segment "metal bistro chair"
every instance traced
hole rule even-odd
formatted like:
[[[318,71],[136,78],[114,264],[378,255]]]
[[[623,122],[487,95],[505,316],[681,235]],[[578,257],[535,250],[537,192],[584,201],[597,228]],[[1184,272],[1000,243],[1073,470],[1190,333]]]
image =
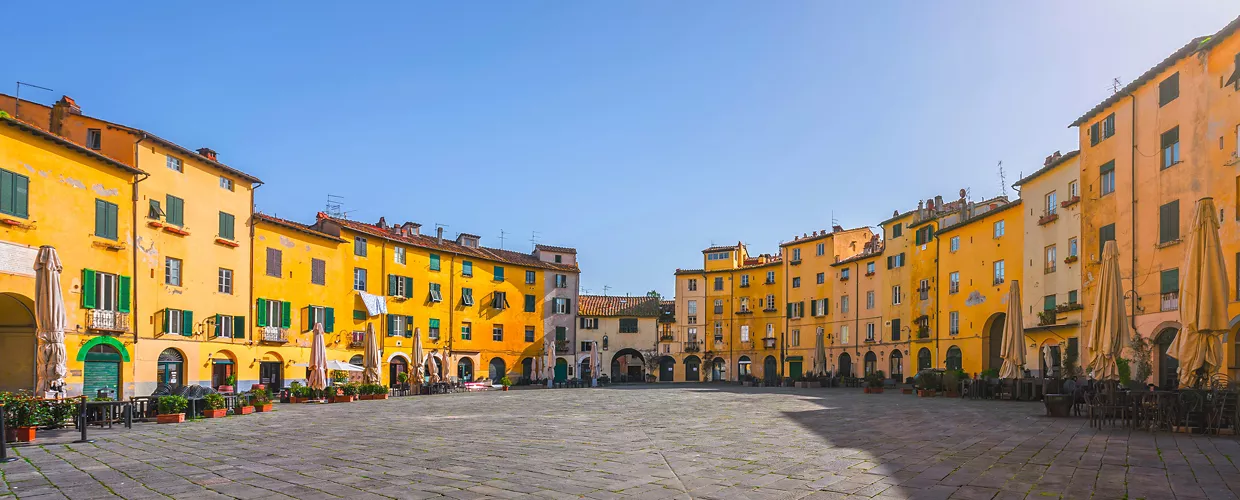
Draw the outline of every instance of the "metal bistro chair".
[[[1217,390],[1212,393],[1210,408],[1206,424],[1207,432],[1217,434],[1224,428],[1230,429],[1234,433],[1236,428],[1237,410],[1240,394],[1227,390]]]
[[[1192,428],[1201,427],[1206,423],[1207,401],[1207,392],[1200,390],[1184,389],[1179,391],[1175,413],[1173,417],[1173,425],[1177,427],[1183,427],[1185,431],[1191,431]]]

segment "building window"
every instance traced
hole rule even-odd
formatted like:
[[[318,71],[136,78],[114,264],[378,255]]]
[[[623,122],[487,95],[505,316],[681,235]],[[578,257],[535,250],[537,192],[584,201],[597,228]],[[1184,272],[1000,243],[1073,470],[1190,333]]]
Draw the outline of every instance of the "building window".
[[[391,274],[389,274],[388,289],[388,295],[393,297],[412,298],[413,278]]]
[[[716,299],[714,302],[714,308],[713,310],[714,314],[723,314],[723,299]]]
[[[765,283],[769,285],[770,284],[775,284],[776,282],[775,274],[777,274],[773,271],[768,271],[767,274]]]
[[[21,218],[28,218],[29,187],[29,177],[5,170],[0,170],[0,213],[11,215]]]
[[[1005,233],[1005,220],[1000,220],[993,223],[993,237],[998,238],[1002,237]]]
[[[83,270],[83,297],[82,302],[83,308],[111,311],[129,312],[129,291],[131,284],[130,278],[113,274]]]
[[[1051,191],[1045,195],[1045,209],[1044,211],[1045,215],[1052,215],[1056,213],[1057,207],[1057,195],[1055,191]]]
[[[902,236],[902,230],[903,228],[902,223],[894,223],[891,228],[891,236],[894,238]]]
[[[841,310],[842,313],[849,313],[849,295],[844,295],[840,298]]]
[[[892,269],[897,268],[904,266],[905,260],[905,253],[901,253],[897,255],[892,255],[887,257],[887,265],[888,269]]]
[[[236,317],[228,315],[217,315],[215,317],[215,324],[214,333],[216,337],[231,338],[241,338],[236,333],[235,327]]]
[[[902,300],[901,293],[901,285],[893,285],[892,288],[891,297],[891,301],[892,305],[900,305]]]
[[[1179,222],[1179,207],[1178,200],[1160,206],[1159,212],[1160,238],[1160,243],[1168,243],[1176,241],[1180,239]]]
[[[1052,245],[1045,247],[1045,252],[1044,273],[1053,273],[1056,269],[1057,257],[1056,259],[1057,250],[1055,245]]]
[[[354,279],[353,290],[365,292],[367,289],[367,270],[362,268],[354,268]]]
[[[741,275],[741,282],[740,286],[743,287],[748,287],[750,283],[749,282],[749,276],[748,274],[745,274]]]
[[[398,246],[393,248],[393,252],[394,262],[398,264],[406,264],[406,249]]]
[[[354,242],[354,252],[355,256],[367,257],[367,240],[363,237],[355,237]]]
[[[440,320],[436,318],[432,318],[428,320],[428,334],[434,338],[438,338],[440,334]]]
[[[584,318],[584,317],[580,319],[582,329],[598,329],[598,318]]]
[[[524,301],[523,308],[524,312],[535,312],[537,304],[537,298],[535,295],[526,294],[524,297]],[[495,292],[498,293],[505,293],[503,292]],[[501,309],[498,306],[497,309]]]
[[[534,342],[535,338],[536,331],[534,326],[526,326],[524,330],[525,342]],[[556,258],[558,259],[559,257],[557,254]]]
[[[722,291],[723,289],[723,278],[721,277],[718,277],[714,278],[714,290],[717,291]]]
[[[567,280],[567,275],[559,274],[555,274],[555,288],[567,288],[568,285]]]
[[[164,309],[164,333],[179,334],[185,336],[193,336],[192,325],[192,312],[175,309]]]
[[[1099,258],[1100,260],[1107,241],[1115,241],[1115,224],[1114,223],[1099,227]]]
[[[1178,72],[1169,76],[1159,83],[1159,106],[1162,107],[1176,99],[1179,95],[1179,82]]]
[[[916,231],[915,236],[915,245],[921,246],[926,244],[934,237],[934,228],[931,226],[926,226]]]
[[[792,282],[792,288],[799,288],[800,286],[800,281],[801,283],[800,277],[793,277]]]
[[[850,278],[850,269],[848,268],[842,268],[840,276],[842,280],[846,280]]]
[[[536,280],[536,271],[525,271],[525,284],[535,284]],[[502,281],[503,275],[502,268],[496,268],[500,270],[495,280]]]
[[[503,281],[505,276],[504,269],[502,266],[494,266],[493,279],[495,281]],[[534,272],[530,271],[527,271],[526,276],[526,284],[534,283],[532,282],[530,274]]]
[[[794,248],[793,250],[792,261],[796,262],[801,260],[800,248]]]
[[[1072,290],[1068,292],[1068,303],[1073,305],[1077,304],[1078,298],[1078,290]]]
[[[1100,193],[1104,196],[1115,191],[1115,164],[1113,159],[1100,166]]]
[[[179,172],[183,172],[183,164],[182,160],[178,158],[171,155],[166,155],[166,166],[171,170]]]
[[[232,294],[233,288],[233,271],[229,269],[219,268],[218,275],[218,292],[224,294]]]
[[[509,307],[509,303],[506,299],[506,292],[497,292],[493,292],[492,308],[499,310],[503,310]],[[528,298],[527,303],[528,305]]]
[[[688,280],[687,289],[690,291],[696,291],[697,289],[697,280],[695,279],[690,279]]]
[[[492,337],[493,341],[497,341],[498,342],[503,340],[503,324],[493,324],[493,333]]]
[[[1162,168],[1167,168],[1181,162],[1180,151],[1179,131],[1178,126],[1163,133],[1160,139],[1162,156]]]
[[[220,187],[229,191],[234,191],[234,181],[229,178],[224,176],[220,176]]]
[[[638,318],[619,318],[619,333],[638,333]]]
[[[1161,270],[1160,277],[1160,311],[1171,311],[1178,310],[1178,300],[1179,282],[1178,269]]]
[[[824,284],[825,282],[825,273],[821,272],[820,272],[816,274],[816,283],[819,284]]]
[[[799,329],[793,329],[791,333],[791,347],[798,347],[800,344],[800,333]]]
[[[233,215],[223,212],[219,212],[219,237],[228,240],[235,240],[235,219]]]
[[[1004,283],[1005,275],[1004,260],[998,260],[993,263],[993,273],[994,277],[993,284],[996,285]]]
[[[1043,310],[1047,312],[1051,312],[1055,311],[1056,307],[1056,299],[1055,295],[1048,295],[1044,297]]]
[[[461,328],[461,334],[460,336],[462,340],[472,340],[472,328],[470,323],[464,323]]]
[[[182,286],[182,260],[170,257],[166,257],[165,274],[165,284],[176,286]]]
[[[430,254],[429,259],[430,257],[429,264],[429,270],[434,271],[440,271],[441,267],[440,262],[440,256],[437,254]]]
[[[95,236],[107,239],[114,240],[118,240],[118,205],[102,200],[96,199],[95,208]]]
[[[960,247],[960,236],[954,236],[949,239],[949,252],[954,253],[958,251]]]
[[[928,278],[920,280],[918,289],[919,295],[919,299],[924,301],[929,299],[929,295],[930,287]]]
[[[875,304],[875,295],[872,290],[866,292],[866,309],[873,309]]]
[[[949,314],[949,335],[957,335],[959,332],[959,312],[955,311],[951,311]]]
[[[1112,136],[1115,134],[1115,114],[1113,113],[1103,119],[1091,125],[1089,131],[1091,146],[1095,146],[1103,140]]]
[[[897,341],[901,340],[901,327],[899,318],[895,318],[891,320],[891,333],[890,337],[892,341]]]
[[[267,248],[266,253],[266,275],[271,277],[282,278],[282,251],[274,248]]]
[[[711,253],[707,255],[707,260],[726,260],[730,258],[730,252],[714,252],[716,253]]]
[[[849,332],[848,325],[841,325],[840,330],[840,339],[842,344],[849,344]]]
[[[1068,257],[1078,257],[1078,239],[1075,237],[1071,237],[1068,242]]]
[[[562,263],[562,255],[559,254],[555,254],[554,257],[554,262],[557,263]]]
[[[959,272],[951,272],[949,275],[949,294],[954,294],[959,292],[959,286],[960,281]]]
[[[1076,181],[1071,181],[1069,184],[1069,194],[1070,198],[1074,198],[1079,196],[1079,183]]]
[[[695,316],[697,313],[697,300],[688,300],[687,303],[687,314],[690,316]],[[690,323],[694,323],[694,321],[690,321]]]
[[[430,300],[435,303],[441,302],[442,298],[441,287],[439,283],[429,283],[429,292]]]
[[[555,314],[569,314],[569,305],[570,299],[566,298],[555,298],[554,300]]]
[[[824,243],[818,243],[816,246],[816,250],[815,252],[816,256],[820,256],[824,255],[825,251],[825,247]]]
[[[462,288],[461,291],[462,306],[470,306],[474,305],[474,301],[472,292],[472,288]]]
[[[176,196],[166,195],[166,205],[165,222],[177,226],[184,226],[184,201]]]
[[[767,311],[774,311],[778,308],[776,308],[775,298],[774,294],[769,294],[766,296],[764,310]]]
[[[749,297],[742,297],[738,300],[740,300],[740,312],[749,312]]]
[[[875,263],[873,262],[868,262],[866,265],[866,271],[867,275],[873,275],[875,272]]]
[[[876,341],[875,334],[875,323],[866,323],[866,340],[872,342]]]
[[[101,141],[102,137],[101,133],[101,129],[93,128],[87,129],[86,143],[86,147],[93,150],[97,150],[101,149]]]
[[[749,325],[742,325],[740,332],[740,342],[747,342],[750,340],[749,329]],[[721,340],[723,335],[722,328],[722,323],[717,321],[715,324],[715,331],[714,335],[716,340],[717,341]]]

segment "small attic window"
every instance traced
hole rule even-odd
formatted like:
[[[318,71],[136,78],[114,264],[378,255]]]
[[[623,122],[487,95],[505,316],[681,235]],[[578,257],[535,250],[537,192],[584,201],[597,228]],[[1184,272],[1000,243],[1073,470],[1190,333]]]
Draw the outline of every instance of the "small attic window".
[[[457,244],[465,247],[472,248],[477,248],[479,245],[479,237],[474,235],[462,233],[463,234],[458,235]]]

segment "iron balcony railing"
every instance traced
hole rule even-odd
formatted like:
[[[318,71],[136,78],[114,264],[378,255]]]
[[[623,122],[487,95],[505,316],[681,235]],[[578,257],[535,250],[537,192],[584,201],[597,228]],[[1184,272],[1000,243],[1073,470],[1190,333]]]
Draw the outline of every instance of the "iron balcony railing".
[[[115,311],[95,309],[88,311],[87,328],[93,330],[115,332],[125,332],[129,330],[129,313]]]
[[[349,347],[363,347],[365,343],[365,331],[352,331],[350,340]]]
[[[701,342],[697,341],[690,341],[685,343],[683,348],[684,352],[701,352]]]
[[[1174,292],[1163,293],[1161,294],[1160,307],[1161,311],[1169,311],[1178,310],[1179,299],[1178,298],[1178,291],[1172,291]]]
[[[555,349],[557,354],[567,354],[570,350],[570,346],[567,340],[557,340]]]
[[[262,328],[261,340],[265,342],[274,342],[283,343],[288,341],[287,334],[287,329],[274,326],[267,326]]]

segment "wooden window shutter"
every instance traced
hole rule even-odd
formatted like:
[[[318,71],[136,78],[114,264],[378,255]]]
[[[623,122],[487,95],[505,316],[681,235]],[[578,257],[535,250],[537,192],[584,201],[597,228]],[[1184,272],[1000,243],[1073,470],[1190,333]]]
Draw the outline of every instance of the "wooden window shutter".
[[[388,296],[396,296],[398,286],[398,281],[399,277],[390,273],[388,276]]]
[[[413,296],[413,279],[410,277],[404,277],[405,285],[405,292],[404,297],[408,298]]]
[[[414,320],[414,316],[405,316],[405,328],[403,333],[404,337],[408,338],[412,338]]]
[[[268,326],[267,309],[267,300],[263,298],[258,298],[256,302],[256,326],[260,327],[264,327]]]
[[[389,314],[385,317],[386,321],[386,336],[390,337],[395,335],[395,320],[394,322],[395,315]]]
[[[166,333],[174,333],[169,331],[169,315],[172,310],[165,308],[162,312],[162,325],[161,332]]]
[[[131,277],[127,276],[119,276],[118,283],[118,309],[120,312],[129,313],[131,305]]]
[[[324,307],[324,329],[325,333],[330,333],[334,332],[334,308],[330,307]]]
[[[234,325],[233,338],[244,339],[245,337],[245,320],[244,316],[233,316]]]
[[[193,336],[193,312],[189,310],[183,310],[182,313],[182,331],[183,335],[188,336]]]
[[[308,332],[312,330],[314,326],[312,315],[311,313],[312,307],[308,305],[300,309],[301,315],[301,331]]]
[[[219,314],[215,314],[213,322],[214,324],[214,337],[220,337],[222,330],[222,316]]]
[[[82,307],[86,309],[93,309],[97,307],[96,272],[89,269],[83,269],[82,302]]]
[[[291,303],[286,301],[282,302],[281,311],[282,315],[281,322],[281,328],[287,328],[291,327]]]
[[[1178,200],[1176,200],[1164,205],[1160,207],[1160,243],[1164,243],[1173,241],[1179,238],[1179,209]]]
[[[1160,293],[1165,294],[1179,291],[1178,274],[1178,269],[1172,269],[1168,270],[1165,270],[1160,273]]]

